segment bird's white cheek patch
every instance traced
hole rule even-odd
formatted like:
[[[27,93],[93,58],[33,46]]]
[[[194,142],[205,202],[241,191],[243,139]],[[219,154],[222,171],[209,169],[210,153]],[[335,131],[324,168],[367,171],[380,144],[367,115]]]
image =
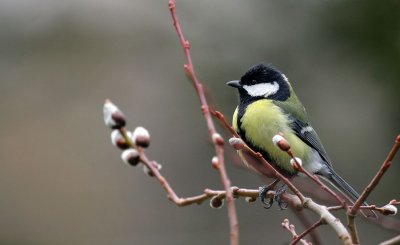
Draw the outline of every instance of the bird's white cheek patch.
[[[279,89],[279,86],[277,82],[273,82],[275,83],[266,83],[251,85],[244,85],[243,87],[247,92],[249,95],[254,96],[262,96],[267,97],[269,96],[277,93]]]

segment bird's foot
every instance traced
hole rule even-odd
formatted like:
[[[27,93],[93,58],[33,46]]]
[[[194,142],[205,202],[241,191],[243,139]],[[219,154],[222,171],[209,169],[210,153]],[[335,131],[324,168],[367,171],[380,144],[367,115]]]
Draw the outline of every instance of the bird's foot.
[[[260,199],[263,204],[265,209],[269,209],[272,205],[274,201],[274,199],[272,198],[266,198],[265,196],[267,192],[271,189],[270,186],[262,186],[264,187],[260,187],[259,191],[259,195]]]
[[[273,198],[266,198],[266,196],[267,192],[275,187],[275,186],[279,181],[279,179],[276,179],[270,184],[266,186],[260,187],[259,191],[259,195],[260,199],[264,206],[264,208],[269,209],[272,205],[274,201],[275,197]]]
[[[274,199],[278,204],[278,205],[281,210],[284,210],[288,208],[288,203],[282,201],[282,199],[281,195],[286,192],[288,188],[286,184],[283,185],[275,191],[274,198]]]

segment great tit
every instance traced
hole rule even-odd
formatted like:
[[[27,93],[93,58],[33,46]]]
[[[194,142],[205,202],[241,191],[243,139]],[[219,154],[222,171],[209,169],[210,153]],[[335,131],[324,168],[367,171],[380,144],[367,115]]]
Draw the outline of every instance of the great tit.
[[[290,178],[298,175],[290,162],[291,158],[287,154],[276,147],[271,139],[276,135],[281,134],[287,139],[290,144],[294,154],[301,159],[303,167],[311,173],[322,177],[336,187],[348,198],[353,202],[360,196],[349,184],[334,171],[330,160],[317,134],[310,124],[304,107],[296,95],[286,76],[282,72],[269,65],[259,64],[252,67],[238,80],[228,82],[227,85],[237,88],[239,93],[239,103],[233,115],[233,119],[232,123],[233,127],[247,145],[255,151],[261,153],[265,159],[269,162],[282,174]],[[260,169],[259,165],[256,169]]]

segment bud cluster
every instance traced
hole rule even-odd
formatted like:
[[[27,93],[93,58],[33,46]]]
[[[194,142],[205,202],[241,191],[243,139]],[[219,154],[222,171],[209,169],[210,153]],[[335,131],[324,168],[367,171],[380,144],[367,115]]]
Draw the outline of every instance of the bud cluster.
[[[111,143],[122,151],[121,158],[123,162],[130,166],[137,166],[140,162],[140,156],[138,151],[135,147],[141,147],[145,148],[149,146],[150,142],[150,135],[148,131],[143,127],[136,127],[133,133],[128,131],[124,128],[126,124],[126,119],[122,111],[115,105],[109,100],[106,100],[103,109],[103,116],[105,125],[112,129],[111,136]],[[155,166],[159,169],[161,169],[161,165]],[[148,171],[150,176],[151,171],[149,169]]]

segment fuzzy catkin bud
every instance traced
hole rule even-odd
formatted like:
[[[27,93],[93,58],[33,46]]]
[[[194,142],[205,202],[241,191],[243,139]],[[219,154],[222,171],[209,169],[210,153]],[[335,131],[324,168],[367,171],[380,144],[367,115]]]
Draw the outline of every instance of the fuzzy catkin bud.
[[[135,166],[140,162],[140,158],[139,153],[136,149],[127,149],[122,152],[121,157],[124,163],[131,166]]]
[[[245,145],[242,139],[234,137],[233,137],[229,139],[229,144],[236,150],[241,150],[243,149]]]
[[[143,127],[136,127],[134,131],[133,130],[132,140],[136,145],[141,147],[146,148],[149,146],[150,142],[150,135],[148,131],[148,130]]]
[[[106,100],[106,101],[103,107],[103,118],[106,126],[107,126],[113,129],[119,129],[125,126],[126,124],[126,120],[124,114],[120,111],[118,107],[111,102],[110,100]]]
[[[278,134],[276,135],[272,138],[272,142],[273,142],[275,146],[283,151],[288,151],[290,149],[290,145],[286,139],[282,136]]]
[[[297,157],[296,156],[294,160],[293,157],[290,161],[290,163],[292,166],[293,167],[297,170],[296,163],[297,162],[301,167],[302,165],[302,160],[299,158]],[[296,158],[296,162],[295,160]]]
[[[391,204],[387,204],[389,205],[386,205],[383,207],[382,208],[384,214],[387,215],[393,215],[393,216],[397,214],[397,207]]]
[[[111,136],[111,140],[112,144],[120,149],[124,150],[129,148],[129,144],[126,141],[123,136],[118,129],[116,129],[112,131]],[[128,137],[131,137],[132,135],[132,133],[128,131],[127,132]]]
[[[224,203],[224,199],[219,198],[218,196],[215,196],[211,198],[210,203],[210,207],[213,208],[217,209],[222,208],[222,207]]]
[[[219,167],[219,160],[217,156],[214,156],[211,161],[212,162],[212,166],[214,169],[218,169]]]
[[[215,144],[221,146],[225,145],[224,144],[224,140],[221,135],[217,133],[213,133],[212,135],[212,139],[214,143]]]

